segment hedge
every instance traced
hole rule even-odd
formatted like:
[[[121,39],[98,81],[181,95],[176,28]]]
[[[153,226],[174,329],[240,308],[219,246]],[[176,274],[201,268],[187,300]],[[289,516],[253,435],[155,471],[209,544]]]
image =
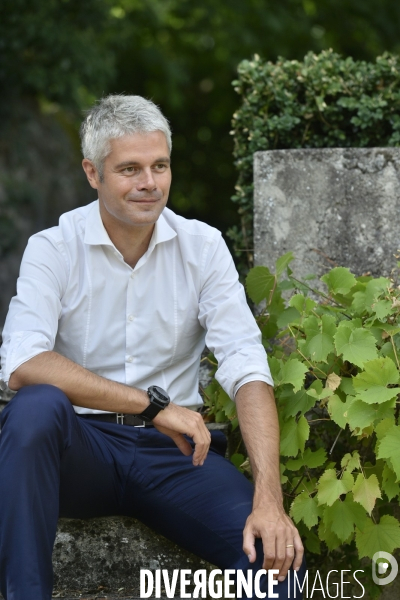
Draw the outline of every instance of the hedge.
[[[344,58],[330,50],[318,54],[308,53],[302,62],[280,58],[276,63],[266,62],[256,55],[251,61],[243,60],[238,67],[238,79],[233,82],[234,88],[241,98],[241,105],[233,117],[234,157],[239,174],[233,201],[237,203],[241,221],[241,228],[233,228],[227,234],[233,240],[242,271],[252,265],[253,175],[253,155],[255,151],[292,148],[343,147],[380,147],[400,145],[400,58],[386,53],[373,63]]]

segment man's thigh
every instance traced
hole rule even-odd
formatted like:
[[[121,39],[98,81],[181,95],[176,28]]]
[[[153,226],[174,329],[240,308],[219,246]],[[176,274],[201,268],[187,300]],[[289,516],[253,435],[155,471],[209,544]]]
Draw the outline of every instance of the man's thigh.
[[[126,514],[135,516],[151,527],[197,555],[222,568],[228,568],[243,557],[242,542],[243,527],[252,507],[253,486],[238,470],[215,449],[218,445],[220,432],[215,433],[211,448],[203,466],[193,467],[191,456],[187,457],[182,454],[171,440],[154,429],[142,430],[138,438],[135,457],[125,489],[122,511]]]

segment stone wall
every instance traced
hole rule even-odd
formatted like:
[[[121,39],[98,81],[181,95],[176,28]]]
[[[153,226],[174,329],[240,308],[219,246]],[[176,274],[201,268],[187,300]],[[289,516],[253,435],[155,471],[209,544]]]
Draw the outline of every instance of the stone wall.
[[[400,246],[400,148],[375,148],[371,149],[306,149],[257,152],[254,158],[254,236],[255,264],[272,266],[278,257],[289,251],[294,251],[296,260],[292,263],[295,275],[301,277],[311,273],[321,275],[334,266],[347,266],[357,275],[368,272],[375,276],[388,275],[396,264],[394,255]]]

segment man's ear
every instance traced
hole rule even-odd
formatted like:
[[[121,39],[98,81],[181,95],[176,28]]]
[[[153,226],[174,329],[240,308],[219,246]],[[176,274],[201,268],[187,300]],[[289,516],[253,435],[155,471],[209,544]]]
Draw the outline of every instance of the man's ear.
[[[82,166],[85,172],[90,185],[93,189],[98,189],[100,181],[99,174],[94,164],[88,159],[84,158],[82,162]]]

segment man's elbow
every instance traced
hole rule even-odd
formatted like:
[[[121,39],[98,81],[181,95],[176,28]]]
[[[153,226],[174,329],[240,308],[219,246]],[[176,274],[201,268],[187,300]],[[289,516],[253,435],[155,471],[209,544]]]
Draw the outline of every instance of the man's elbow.
[[[17,368],[11,375],[8,383],[8,387],[13,391],[17,391],[21,389],[24,385],[20,372],[20,368]]]

